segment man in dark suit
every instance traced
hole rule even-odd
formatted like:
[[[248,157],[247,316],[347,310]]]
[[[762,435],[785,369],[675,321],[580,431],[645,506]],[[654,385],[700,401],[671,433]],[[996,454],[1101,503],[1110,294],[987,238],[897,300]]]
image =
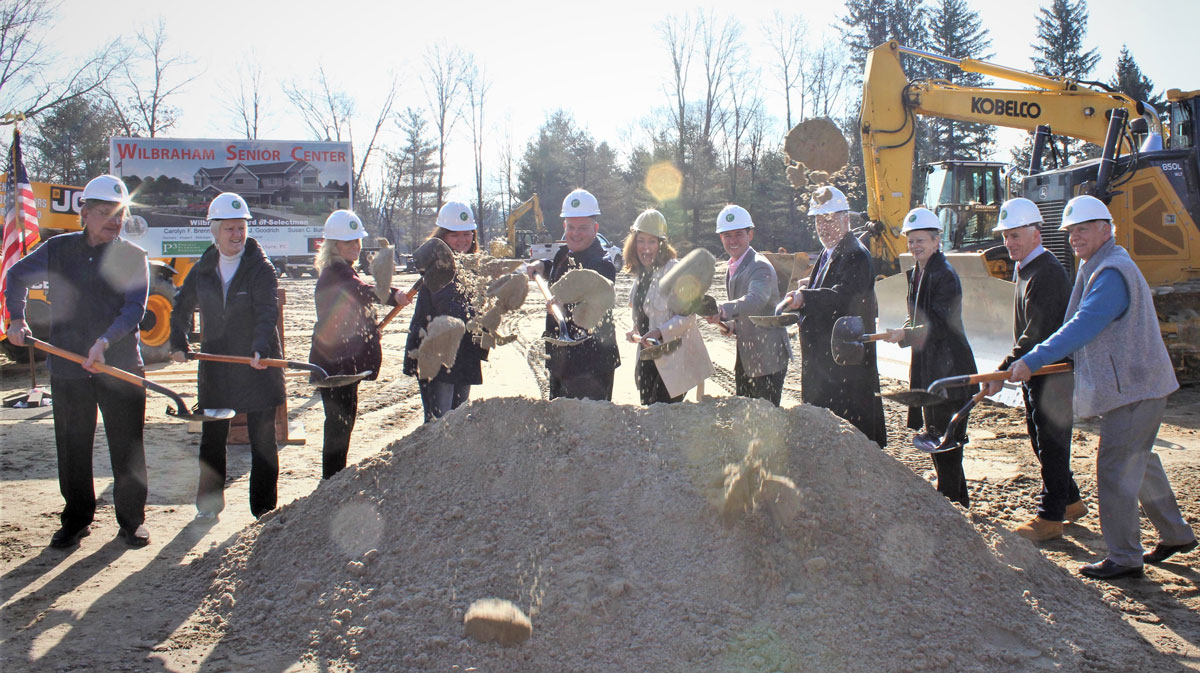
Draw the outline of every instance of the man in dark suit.
[[[880,390],[874,343],[866,344],[865,360],[859,365],[838,365],[833,358],[831,348],[832,327],[838,318],[851,315],[860,316],[866,329],[873,330],[878,313],[874,290],[874,273],[869,251],[850,233],[849,206],[845,195],[835,187],[823,186],[813,194],[808,213],[814,216],[818,235],[824,248],[812,270],[806,286],[788,293],[789,308],[800,310],[803,317],[800,328],[802,367],[802,398],[804,402],[826,408],[854,425],[881,447],[886,444],[886,430],[881,401],[877,394]]]

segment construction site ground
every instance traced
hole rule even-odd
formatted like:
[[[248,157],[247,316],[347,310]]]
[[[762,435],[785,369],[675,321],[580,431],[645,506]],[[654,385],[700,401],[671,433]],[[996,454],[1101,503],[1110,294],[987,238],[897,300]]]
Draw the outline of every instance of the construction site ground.
[[[153,538],[147,549],[131,549],[116,537],[111,475],[103,432],[98,429],[94,462],[99,505],[92,533],[74,550],[48,548],[62,504],[58,488],[51,408],[0,409],[0,667],[5,671],[267,671],[253,655],[216,649],[222,626],[197,624],[191,619],[203,599],[188,571],[192,563],[229,545],[252,520],[247,503],[249,447],[229,448],[227,508],[213,527],[193,523],[199,435],[165,415],[166,399],[149,395],[145,439],[150,481],[147,523]],[[1178,670],[1200,670],[1200,552],[1160,566],[1148,566],[1146,579],[1103,583],[1077,579],[1113,610],[1153,648],[1178,664]],[[971,491],[972,512],[1011,528],[1033,516],[1040,479],[1020,409],[984,403],[972,416],[965,468]],[[379,380],[360,385],[358,419],[348,460],[354,463],[376,455],[391,442],[412,432],[423,420],[416,380],[401,373],[409,310],[405,311],[384,336],[384,362]],[[514,396],[545,398],[547,387],[540,337],[546,312],[537,293],[531,293],[523,308],[504,324],[518,339],[494,350],[484,368],[484,384],[473,389],[472,399]],[[1173,395],[1156,445],[1188,521],[1200,523],[1200,389],[1190,386]],[[320,486],[323,411],[319,396],[304,378],[288,377],[288,416],[308,441],[280,446],[280,505],[306,496]],[[1044,556],[1071,572],[1103,552],[1095,501],[1095,427],[1085,422],[1076,424],[1072,466],[1092,513],[1066,528],[1065,538],[1041,546]],[[313,279],[284,279],[287,357],[306,359],[314,320]],[[931,459],[911,447],[912,432],[904,427],[905,409],[885,401],[890,438],[886,452],[932,483]],[[704,389],[709,396],[730,396],[733,385],[734,343],[706,324],[702,329],[718,374]],[[635,406],[632,344],[622,343],[622,367],[616,372],[615,403]],[[196,384],[185,381],[195,365],[152,365],[149,377],[193,396]],[[28,366],[5,362],[1,387],[4,397],[29,387]],[[796,356],[789,371],[782,400],[785,408],[800,404],[800,365]],[[625,303],[631,280],[623,274],[618,279],[617,333],[623,335],[631,322]],[[310,662],[296,661],[285,670],[320,670]],[[1143,543],[1153,544],[1153,531],[1143,518]],[[35,370],[39,383],[49,383],[43,364]],[[417,278],[402,274],[395,283],[403,287]],[[724,289],[718,281],[712,291],[720,299]],[[185,624],[192,638],[178,636]],[[884,387],[904,385],[887,379]]]

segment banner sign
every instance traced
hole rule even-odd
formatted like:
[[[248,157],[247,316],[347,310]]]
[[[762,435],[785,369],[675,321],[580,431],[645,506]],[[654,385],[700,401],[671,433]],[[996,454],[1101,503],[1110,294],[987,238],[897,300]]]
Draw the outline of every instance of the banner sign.
[[[110,142],[110,171],[125,180],[134,202],[122,236],[146,249],[151,257],[198,257],[212,242],[207,214],[208,204],[221,192],[235,192],[244,199],[253,217],[248,222],[249,235],[257,240],[269,256],[311,256],[319,242],[326,217],[334,210],[352,207],[352,147],[345,142],[140,138],[113,138]]]

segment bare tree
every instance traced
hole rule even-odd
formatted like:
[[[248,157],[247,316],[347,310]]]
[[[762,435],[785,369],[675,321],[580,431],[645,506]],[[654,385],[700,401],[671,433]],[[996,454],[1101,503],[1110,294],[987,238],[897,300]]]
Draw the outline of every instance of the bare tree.
[[[735,203],[738,199],[737,184],[742,162],[742,150],[743,140],[763,105],[758,92],[760,76],[756,73],[739,73],[732,78],[734,82],[729,89],[729,108],[722,130],[723,142],[729,179],[728,200]]]
[[[311,88],[303,88],[294,81],[284,85],[283,90],[288,99],[300,113],[303,120],[317,140],[347,141],[354,144],[353,121],[356,103],[350,95],[333,87],[322,66],[319,69]],[[399,86],[399,77],[393,74],[373,125],[369,140],[362,151],[355,151],[359,163],[354,169],[354,188],[357,194],[384,125],[393,117],[392,111]]]
[[[78,63],[71,65],[61,78],[52,77],[50,73],[58,61],[58,56],[46,46],[44,41],[59,5],[49,0],[5,0],[0,5],[0,113],[15,112],[31,118],[53,107],[96,91],[113,72],[121,60],[122,49],[119,41],[109,42]]]
[[[195,63],[185,54],[168,54],[165,22],[161,17],[152,29],[144,28],[137,33],[133,52],[122,67],[122,76],[101,87],[112,105],[124,132],[130,136],[145,135],[152,138],[171,128],[178,120],[178,109],[170,105],[169,100],[198,77],[199,73],[187,73]]]
[[[261,64],[253,54],[239,66],[236,90],[230,89],[225,91],[226,110],[236,118],[235,124],[247,139],[257,139],[261,123],[267,115],[266,111],[269,107],[263,88],[263,74]]]
[[[672,62],[672,78],[668,96],[672,104],[670,113],[676,136],[676,163],[679,170],[683,172],[686,162],[687,116],[687,83],[691,60],[694,54],[694,45],[697,38],[696,29],[689,15],[685,14],[681,17],[667,17],[659,27],[659,31],[665,42]]]
[[[774,74],[781,85],[785,100],[787,128],[792,128],[792,90],[798,91],[800,97],[798,109],[802,121],[805,101],[805,67],[808,54],[805,45],[807,26],[804,17],[798,14],[787,16],[776,10],[770,21],[764,23],[763,30],[768,44],[776,58],[774,65]]]
[[[460,49],[439,43],[428,48],[424,56],[425,75],[422,79],[433,117],[433,123],[438,135],[437,198],[437,208],[440,209],[445,191],[444,179],[445,171],[445,151],[449,135],[461,112],[458,96],[468,71],[469,60]]]
[[[477,199],[475,213],[476,220],[479,224],[478,232],[484,235],[483,162],[483,132],[486,97],[491,85],[484,70],[473,59],[469,58],[465,81],[469,112],[469,124],[471,131],[474,155],[474,168]],[[481,246],[485,239],[480,238],[479,243]]]
[[[808,62],[807,87],[811,104],[811,117],[829,117],[838,113],[843,93],[853,82],[851,59],[841,44],[831,40],[826,40]]]

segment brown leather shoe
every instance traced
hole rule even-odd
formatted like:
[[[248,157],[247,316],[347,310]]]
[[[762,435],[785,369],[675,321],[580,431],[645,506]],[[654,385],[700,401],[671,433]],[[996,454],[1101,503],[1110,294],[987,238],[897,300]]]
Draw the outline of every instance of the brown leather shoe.
[[[1086,502],[1081,499],[1067,505],[1065,509],[1064,522],[1076,523],[1083,518],[1090,512]]]
[[[1036,517],[1014,529],[1016,533],[1025,538],[1037,543],[1043,542],[1062,537],[1063,533],[1063,526],[1062,522],[1052,521]]]

